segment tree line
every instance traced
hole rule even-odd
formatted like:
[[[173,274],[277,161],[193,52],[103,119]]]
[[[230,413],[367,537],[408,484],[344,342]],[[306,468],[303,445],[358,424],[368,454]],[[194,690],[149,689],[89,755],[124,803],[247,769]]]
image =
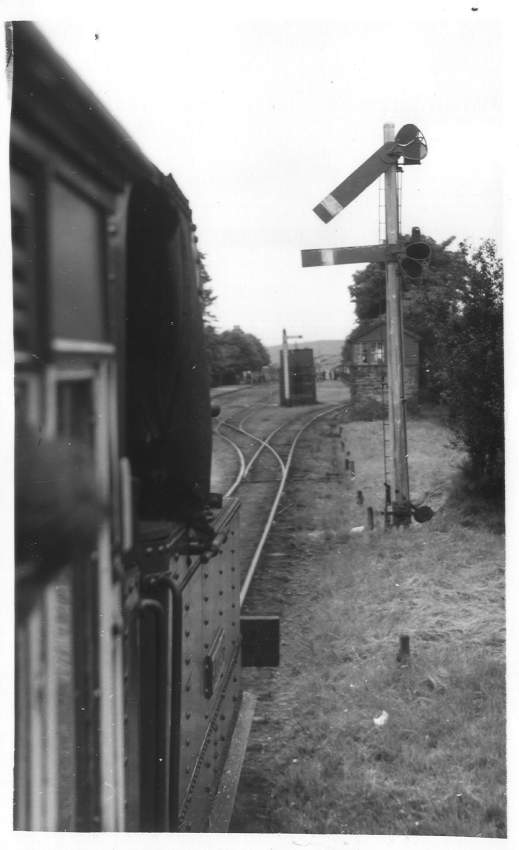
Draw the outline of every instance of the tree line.
[[[440,402],[446,410],[450,426],[467,450],[470,473],[493,490],[502,492],[504,481],[504,361],[503,338],[503,264],[493,240],[485,240],[475,248],[461,241],[454,249],[455,236],[439,244],[430,237],[421,236],[431,248],[431,256],[420,279],[411,280],[404,277],[402,281],[402,303],[405,328],[420,335],[420,394],[422,401]],[[383,263],[373,263],[353,275],[353,284],[349,287],[359,326],[366,327],[385,314],[385,268]]]
[[[231,330],[217,331],[215,325],[215,317],[211,310],[216,298],[210,283],[211,279],[206,269],[204,255],[199,252],[200,283],[200,295],[203,311],[206,353],[210,376],[211,386],[218,386],[238,383],[241,379],[244,372],[257,372],[270,363],[270,356],[260,340],[255,335],[245,332],[238,326],[234,326]]]

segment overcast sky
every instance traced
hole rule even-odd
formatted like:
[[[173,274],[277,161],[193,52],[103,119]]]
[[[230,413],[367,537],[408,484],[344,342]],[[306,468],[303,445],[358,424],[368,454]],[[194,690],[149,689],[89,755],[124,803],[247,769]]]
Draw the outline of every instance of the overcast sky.
[[[164,172],[171,172],[189,200],[217,298],[216,313],[221,330],[236,324],[270,344],[279,342],[282,327],[311,339],[345,337],[355,322],[348,291],[354,266],[302,269],[299,251],[304,248],[367,244],[379,242],[379,183],[375,183],[332,222],[325,226],[311,208],[383,143],[383,122],[418,124],[428,141],[429,153],[421,166],[406,167],[403,177],[402,230],[416,225],[439,241],[453,235],[461,239],[501,238],[500,146],[486,145],[490,134],[496,139],[502,121],[500,22],[487,13],[488,3],[474,13],[470,3],[435,4],[425,19],[412,4],[367,4],[366,9],[383,9],[383,14],[351,18],[348,4],[313,4],[313,8],[280,2],[276,10],[256,3],[213,7],[193,3],[189,13],[164,12],[160,15],[39,19],[41,29],[129,131],[142,149]]]

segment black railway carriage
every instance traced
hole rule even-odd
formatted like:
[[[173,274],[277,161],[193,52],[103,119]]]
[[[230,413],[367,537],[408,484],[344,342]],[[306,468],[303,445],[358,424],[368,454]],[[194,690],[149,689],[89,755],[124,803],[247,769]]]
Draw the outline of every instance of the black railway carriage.
[[[178,186],[150,163],[76,75],[30,23],[12,25],[14,53],[11,136],[11,187],[17,416],[15,828],[27,830],[205,830],[241,704],[239,657],[238,503],[231,500],[209,511],[211,432],[208,376],[203,354],[196,244],[189,206]]]

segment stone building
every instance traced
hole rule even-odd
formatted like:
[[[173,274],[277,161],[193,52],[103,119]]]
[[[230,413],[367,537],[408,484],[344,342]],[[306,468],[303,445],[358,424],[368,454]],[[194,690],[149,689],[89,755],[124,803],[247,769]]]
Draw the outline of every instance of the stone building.
[[[387,393],[386,338],[386,321],[384,317],[368,326],[360,327],[353,331],[347,339],[345,365],[349,373],[351,397],[352,401],[362,401],[372,397],[381,401],[383,380],[386,386],[383,392]],[[404,383],[406,400],[416,399],[418,392],[419,364],[419,336],[404,328]]]

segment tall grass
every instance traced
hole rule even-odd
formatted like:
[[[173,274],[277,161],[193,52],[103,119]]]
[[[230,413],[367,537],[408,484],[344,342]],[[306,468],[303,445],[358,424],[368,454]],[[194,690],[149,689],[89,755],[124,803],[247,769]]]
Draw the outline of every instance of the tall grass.
[[[380,422],[343,424],[341,435],[322,423],[316,438],[303,445],[298,463],[303,464],[312,483],[294,482],[288,495],[293,508],[284,512],[272,545],[292,546],[294,554],[283,622],[284,649],[280,671],[264,683],[260,708],[267,721],[254,729],[255,777],[271,789],[261,832],[504,836],[506,828],[504,569],[504,539],[483,524],[463,525],[448,499],[450,482],[460,461],[441,425],[414,419],[409,426],[410,473],[416,498],[431,504],[436,513],[431,523],[385,532],[380,514],[374,531],[351,535],[351,527],[362,525],[368,504],[379,510],[384,506]],[[407,665],[396,662],[400,634],[410,635],[411,654]],[[317,478],[326,467],[343,473],[331,483]],[[346,456],[355,460],[355,480],[343,469]],[[386,711],[386,724],[373,723]],[[364,505],[358,504],[358,489],[363,491]],[[244,812],[237,820],[244,831]]]

